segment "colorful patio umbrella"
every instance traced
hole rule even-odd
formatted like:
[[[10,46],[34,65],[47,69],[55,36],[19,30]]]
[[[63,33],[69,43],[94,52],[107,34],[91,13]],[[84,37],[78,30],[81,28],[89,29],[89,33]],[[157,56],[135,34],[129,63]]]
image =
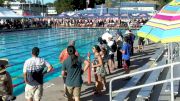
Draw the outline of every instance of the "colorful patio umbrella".
[[[180,0],[175,0],[162,8],[159,13],[158,13],[143,26],[138,32],[138,36],[144,37],[149,39],[155,42],[167,43],[172,42],[179,42],[180,40],[180,4]]]

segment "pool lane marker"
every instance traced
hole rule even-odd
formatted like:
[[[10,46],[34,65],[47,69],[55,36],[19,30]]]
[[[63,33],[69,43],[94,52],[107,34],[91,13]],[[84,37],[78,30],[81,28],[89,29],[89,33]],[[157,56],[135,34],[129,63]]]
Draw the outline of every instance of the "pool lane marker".
[[[24,81],[17,84],[14,84],[13,87],[16,87],[20,85],[26,83]],[[80,47],[86,46],[88,44],[96,42],[95,40],[93,41],[92,41],[86,44],[79,46]],[[58,63],[56,64],[52,65],[54,66],[60,64]],[[50,74],[54,72],[53,70]],[[17,76],[16,80],[18,78]],[[96,34],[96,36],[97,36],[97,35]],[[20,77],[20,76],[19,75],[19,77]]]

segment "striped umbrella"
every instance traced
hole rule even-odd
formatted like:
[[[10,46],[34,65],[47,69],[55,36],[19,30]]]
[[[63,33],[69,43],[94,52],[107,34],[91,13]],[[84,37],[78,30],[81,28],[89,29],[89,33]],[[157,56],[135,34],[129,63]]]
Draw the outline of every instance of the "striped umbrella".
[[[159,13],[158,13],[145,24],[138,32],[138,36],[147,38],[155,42],[167,43],[172,42],[179,42],[180,40],[180,0],[174,0],[174,1],[168,4],[161,9]]]

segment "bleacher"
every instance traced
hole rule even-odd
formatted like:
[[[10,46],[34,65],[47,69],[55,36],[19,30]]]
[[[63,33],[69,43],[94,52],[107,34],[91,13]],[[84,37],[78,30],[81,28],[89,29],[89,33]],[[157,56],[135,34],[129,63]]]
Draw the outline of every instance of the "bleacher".
[[[123,88],[124,90],[124,88],[128,88],[134,86],[136,86],[138,84],[145,74],[146,73],[142,73],[137,75],[136,75],[131,78],[126,84]],[[122,101],[126,99],[131,92],[132,91],[124,91],[126,92],[118,93],[113,99],[113,101]],[[153,55],[153,59],[154,57],[153,61],[156,62],[158,61],[163,54],[164,53],[164,49],[162,46],[159,50],[158,48],[155,53],[157,55]],[[151,62],[150,64],[146,64],[137,70],[139,71],[147,69],[153,64]],[[154,72],[151,73],[155,76],[156,76],[157,79],[159,74],[160,74],[161,70]],[[147,94],[147,97],[149,93],[150,95],[151,88],[150,90],[150,86],[149,88],[145,88],[149,90],[149,92],[146,92],[146,93],[145,97]],[[162,65],[164,63],[162,62],[162,63],[158,65]],[[150,80],[152,80],[151,76],[149,79]],[[164,61],[164,60],[165,59],[161,60]],[[149,81],[148,81],[146,82],[151,82]]]
[[[153,87],[155,86],[147,86],[149,87],[145,87],[141,89],[137,95],[137,99],[135,100],[139,101],[148,100],[150,97],[150,95],[153,91]],[[159,70],[152,71],[145,83],[146,84],[150,83],[155,82],[158,80],[160,73],[164,70],[162,69],[157,69]],[[166,64],[166,58],[162,57],[162,59],[161,60],[157,62],[157,66],[160,66]]]
[[[143,84],[146,84],[153,83],[161,79],[162,81],[161,76],[162,78],[161,74],[164,75],[164,71],[169,70],[167,74],[167,71],[165,75],[163,78],[170,79],[170,69],[168,68],[165,70],[166,69],[161,69],[155,70],[151,72],[144,73],[133,76],[121,89],[129,88],[135,86]],[[134,101],[145,101],[149,100],[149,101],[153,99],[153,96],[156,90],[156,86],[147,86],[149,87],[144,87],[133,91],[133,93],[131,90],[119,93],[114,96],[112,101],[122,101],[126,100],[130,101],[133,99],[130,97],[135,96],[133,100]],[[137,70],[139,71],[159,66],[167,64],[167,57],[164,55],[166,51],[165,51],[164,47],[160,47],[162,48],[157,49],[155,53],[154,54],[150,59],[153,63],[154,64],[153,67],[150,67],[153,65],[151,64],[146,64]],[[162,84],[165,89],[161,88],[160,87],[161,91],[158,93],[162,93],[162,91],[166,92],[166,94],[169,94],[168,96],[170,99],[170,91],[171,86],[170,83],[166,83]],[[174,81],[174,92],[175,98],[179,92],[178,92],[180,88],[179,89],[180,82],[178,81]],[[174,78],[179,77],[180,77],[180,72],[179,74],[180,69],[178,68],[180,65],[175,65],[174,68]],[[173,55],[176,57],[173,57],[175,63],[180,61],[180,58],[177,52],[173,52]],[[141,79],[145,79],[144,81]],[[175,47],[172,48],[175,49]],[[178,101],[180,100],[175,100]]]

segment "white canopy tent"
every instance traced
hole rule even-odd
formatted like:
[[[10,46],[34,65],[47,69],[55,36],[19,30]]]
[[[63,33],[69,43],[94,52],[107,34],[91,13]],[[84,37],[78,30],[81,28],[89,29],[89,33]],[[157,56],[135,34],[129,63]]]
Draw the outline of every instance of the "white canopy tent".
[[[17,14],[11,10],[6,8],[0,7],[0,19],[4,19],[15,18],[23,18],[23,16]]]

